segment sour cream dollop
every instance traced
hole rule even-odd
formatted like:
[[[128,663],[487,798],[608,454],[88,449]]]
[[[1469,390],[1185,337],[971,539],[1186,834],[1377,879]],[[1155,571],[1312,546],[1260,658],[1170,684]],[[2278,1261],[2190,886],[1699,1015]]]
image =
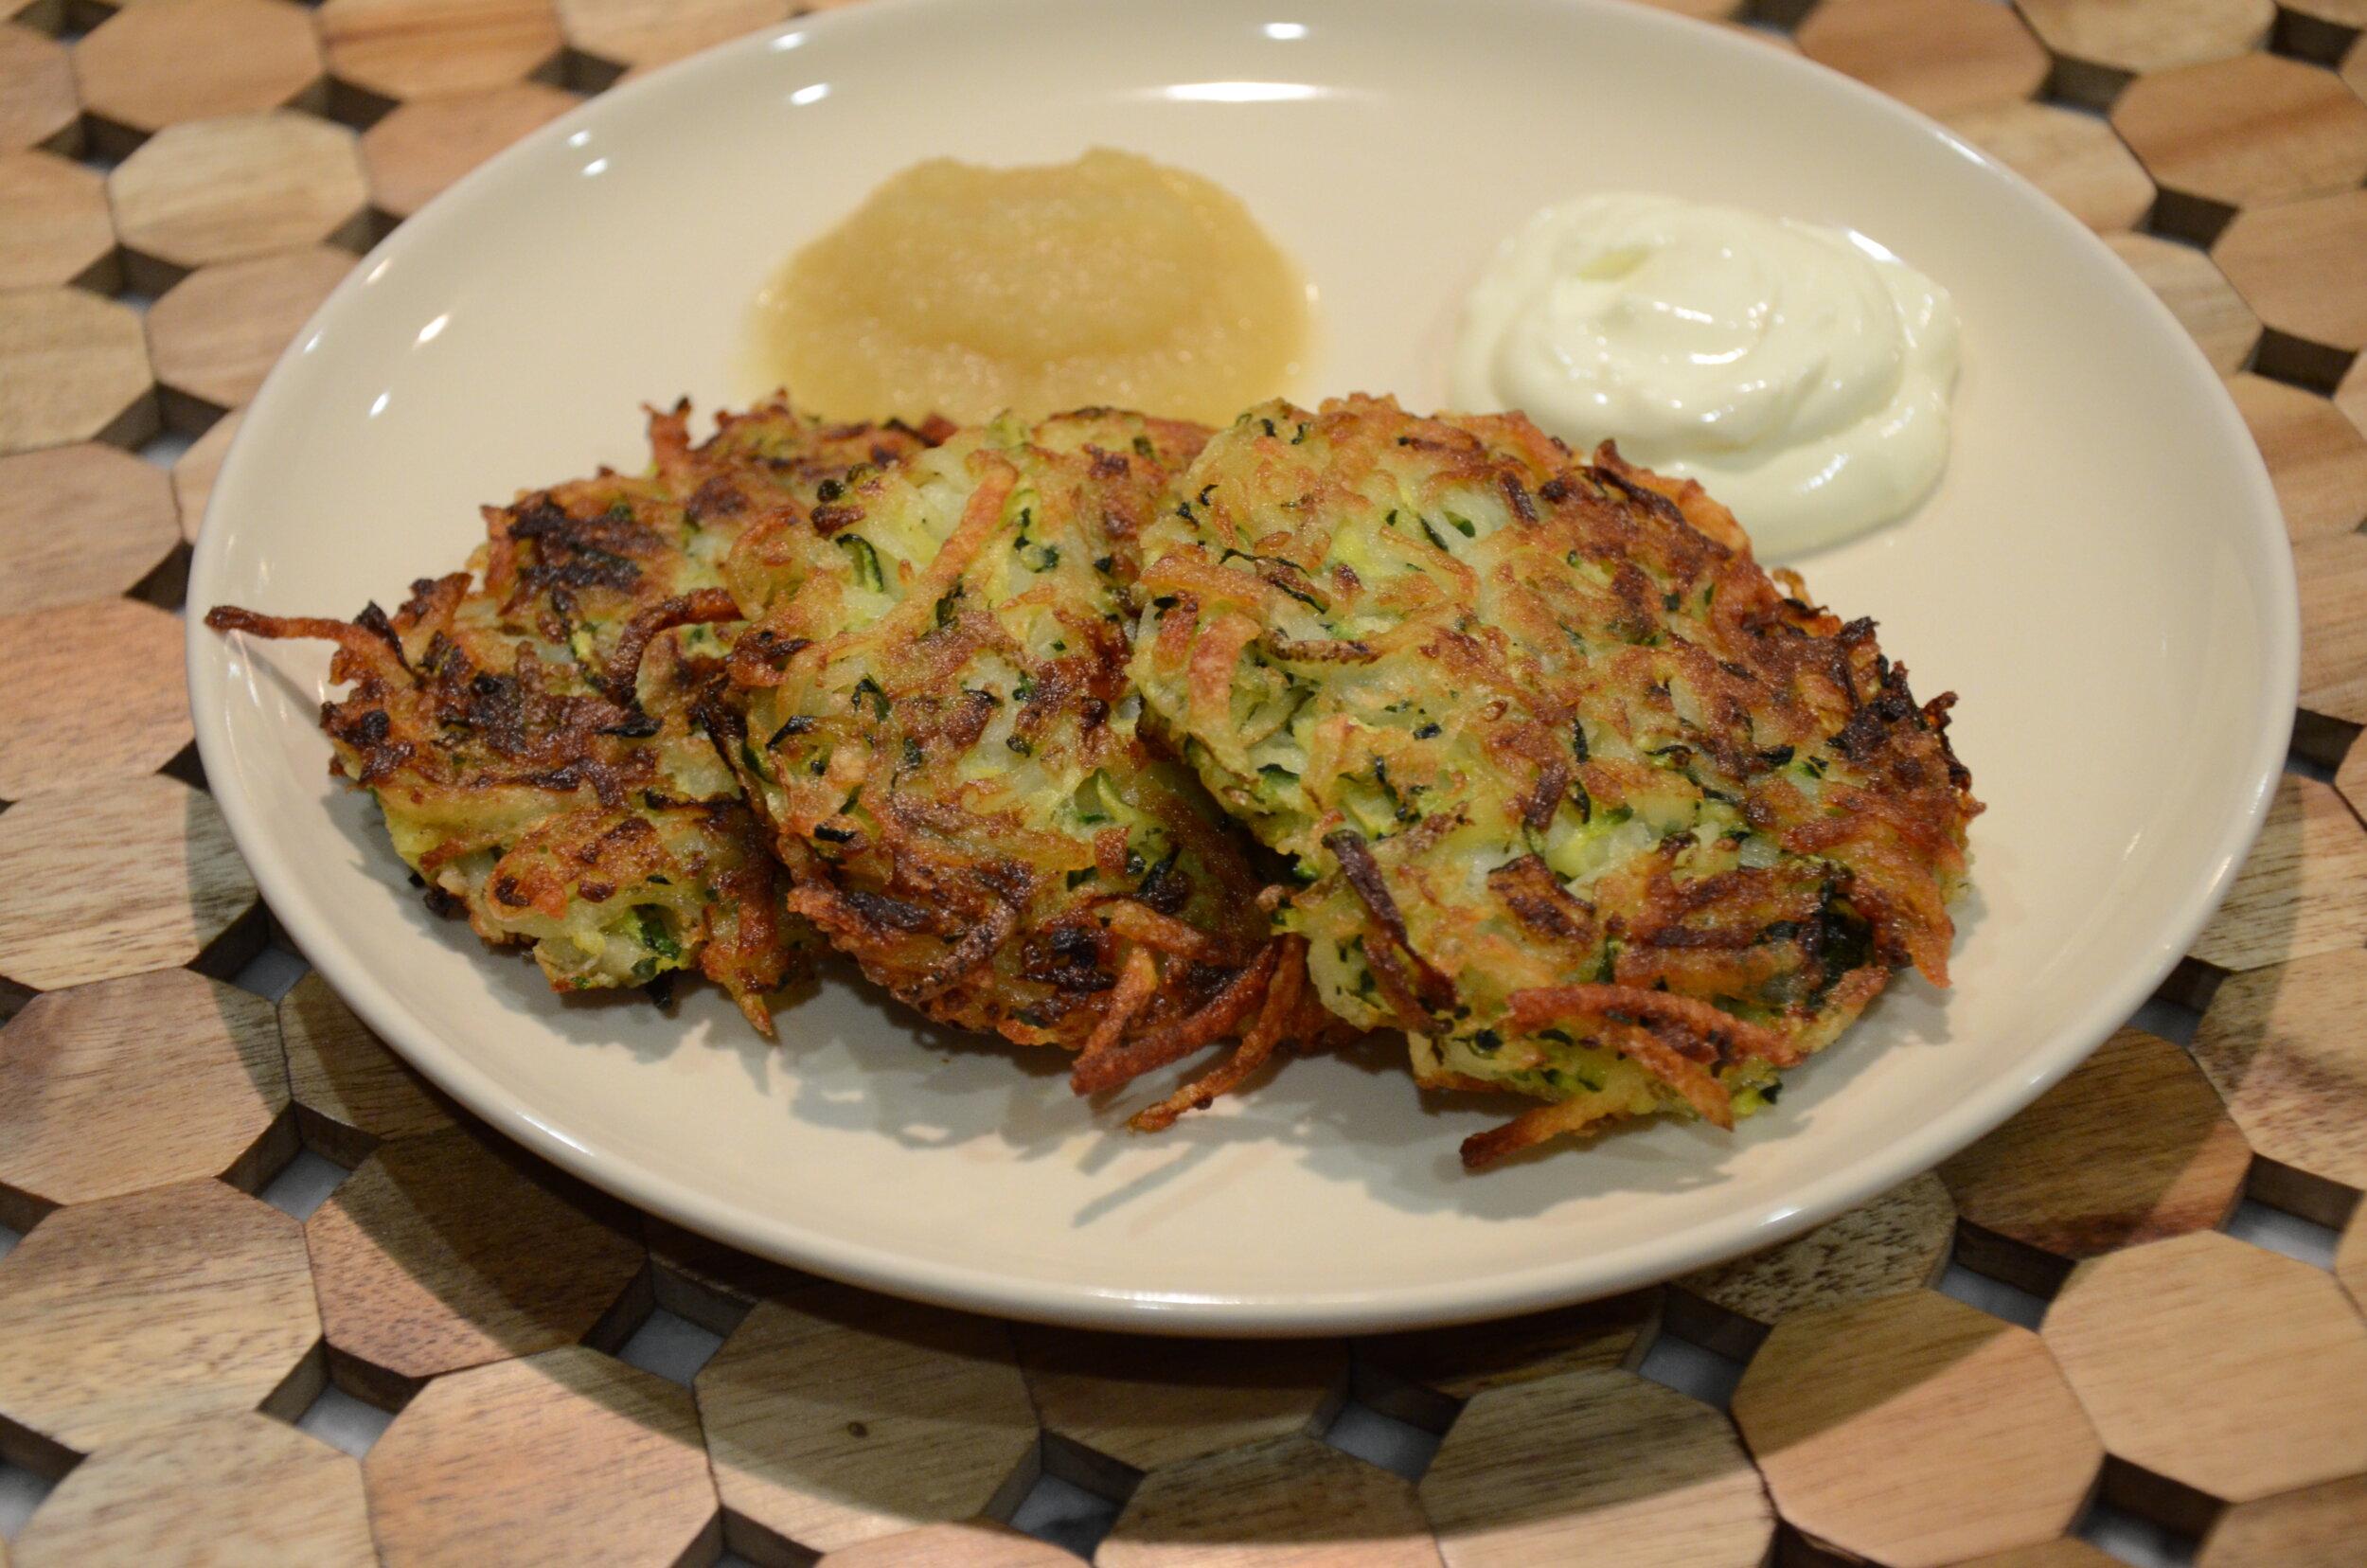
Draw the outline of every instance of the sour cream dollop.
[[[1785,557],[1837,543],[1903,515],[1930,491],[1946,463],[1949,406],[1959,357],[1957,315],[1948,291],[1861,235],[1658,195],[1606,193],[1542,209],[1505,241],[1466,303],[1448,391],[1451,405],[1474,411],[1517,409],[1582,451],[1615,438],[1624,456],[1664,473],[1695,478],[1734,511],[1762,555]]]

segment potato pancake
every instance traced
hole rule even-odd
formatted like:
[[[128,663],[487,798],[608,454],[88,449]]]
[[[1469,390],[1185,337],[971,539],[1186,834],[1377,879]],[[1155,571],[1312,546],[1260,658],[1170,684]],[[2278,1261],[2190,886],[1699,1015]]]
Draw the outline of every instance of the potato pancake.
[[[1944,986],[1953,928],[1946,903],[1965,884],[1967,822],[1980,808],[1944,734],[1952,694],[1919,706],[1864,620],[1845,623],[1769,580],[1731,515],[1700,490],[1624,464],[1610,446],[1582,462],[1519,416],[1414,418],[1387,401],[1353,398],[1310,413],[1277,401],[1211,438],[1143,540],[1142,616],[1131,668],[1150,723],[1186,756],[1226,809],[1294,863],[1305,883],[1281,913],[1325,1004],[1354,1025],[1404,1028],[1422,1084],[1514,1090],[1552,1101],[1464,1146],[1470,1166],[1611,1119],[1676,1109],[1728,1126],[1775,1095],[1778,1071],[1829,1042],[1905,964]]]

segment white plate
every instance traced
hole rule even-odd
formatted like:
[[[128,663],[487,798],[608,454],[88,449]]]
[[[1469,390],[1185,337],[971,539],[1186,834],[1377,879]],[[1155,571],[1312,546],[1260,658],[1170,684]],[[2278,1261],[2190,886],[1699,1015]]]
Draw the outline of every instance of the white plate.
[[[190,678],[206,774],[275,912],[336,989],[410,1060],[511,1135],[636,1203],[754,1251],[893,1292],[1025,1317],[1189,1333],[1315,1333],[1472,1318],[1606,1292],[1775,1241],[1932,1165],[2028,1102],[2127,1015],[2186,947],[2242,858],[2285,751],[2297,668],[2291,563],[2266,475],[2216,381],[2166,312],[2103,247],[2014,175],[1874,93],[1745,38],[1640,9],[1541,0],[1213,0],[1113,6],[1092,0],[879,0],[723,48],[593,101],[480,170],[398,231],[332,297],[258,397],[217,486],[191,578]],[[1653,188],[1864,230],[1954,291],[1967,342],[1953,459],[1939,493],[1913,521],[1806,562],[1813,589],[1845,615],[1874,615],[1923,693],[1960,691],[1957,741],[1987,803],[1949,996],[1908,980],[1739,1133],[1658,1124],[1473,1177],[1457,1167],[1457,1141],[1517,1106],[1424,1103],[1398,1061],[1375,1054],[1295,1062],[1252,1093],[1154,1138],[1124,1131],[1123,1108],[1072,1100],[1058,1059],[950,1035],[841,978],[782,1015],[780,1046],[758,1042],[710,991],[668,1021],[642,1004],[572,1005],[418,905],[366,802],[331,785],[315,722],[326,649],[220,640],[193,614],[225,600],[276,613],[346,614],[459,561],[481,534],[476,505],[607,463],[642,464],[640,402],[744,401],[744,311],[768,271],[897,169],[935,153],[996,162],[1065,160],[1095,143],[1140,151],[1209,175],[1240,196],[1320,289],[1324,345],[1303,393],[1389,389],[1418,407],[1438,399],[1454,305],[1497,240],[1538,205],[1594,188]]]

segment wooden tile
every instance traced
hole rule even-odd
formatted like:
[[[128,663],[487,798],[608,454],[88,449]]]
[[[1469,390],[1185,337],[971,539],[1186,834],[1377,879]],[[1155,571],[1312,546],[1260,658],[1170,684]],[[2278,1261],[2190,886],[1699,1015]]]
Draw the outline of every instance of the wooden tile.
[[[1954,113],[1944,116],[1949,127],[2029,179],[2081,222],[2101,234],[2132,228],[2150,209],[2155,194],[2152,181],[2109,127],[2092,116],[2046,103],[2016,101]]]
[[[74,1568],[133,1563],[165,1568],[373,1568],[376,1561],[359,1464],[284,1422],[252,1411],[193,1421],[109,1444],[75,1470],[41,1505],[15,1543],[15,1568]]]
[[[331,1349],[413,1381],[580,1341],[631,1283],[646,1256],[621,1206],[488,1134],[456,1130],[384,1144],[352,1173],[306,1224],[327,1336]]]
[[[2354,1210],[2351,1220],[2339,1241],[2334,1262],[2334,1272],[2363,1313],[2367,1311],[2367,1203],[2360,1203]]]
[[[214,483],[240,425],[243,410],[235,410],[213,424],[174,462],[169,477],[170,490],[178,516],[180,532],[186,541],[195,544]]]
[[[0,23],[0,152],[42,149],[71,156],[82,150],[80,110],[69,56],[64,46],[32,29],[13,23]]]
[[[360,142],[375,206],[397,218],[407,218],[456,180],[499,151],[579,103],[578,96],[538,81],[518,81],[472,92],[418,99],[401,105],[365,132]]]
[[[2246,971],[2305,955],[2356,949],[2367,942],[2367,834],[2332,786],[2289,774],[2281,778],[2265,825],[2229,895],[2190,951],[2202,962],[2232,971]],[[2309,600],[2309,572],[2302,574],[2305,606]],[[2317,709],[2305,675],[2305,705]],[[2302,555],[2322,542],[2304,541]]]
[[[256,903],[256,888],[211,798],[170,778],[162,775],[118,779],[19,802],[0,815],[0,882],[11,895],[0,907],[0,975],[35,989],[52,990],[187,964]]]
[[[990,1520],[979,1519],[930,1525],[865,1541],[824,1555],[816,1560],[815,1568],[1076,1568],[1078,1559],[1072,1554]]]
[[[13,568],[0,575],[0,614],[13,615],[121,596],[147,577],[172,550],[177,536],[169,484],[153,465],[112,446],[81,443],[0,457],[0,554]]]
[[[2050,57],[2010,9],[1980,0],[1824,0],[1796,30],[1795,37],[1803,53],[1930,114],[1946,116],[1996,103],[2028,98],[2042,84],[2050,66]]]
[[[2229,379],[2229,388],[2269,467],[2290,535],[2297,539],[2312,533],[2355,532],[2367,517],[2367,437],[2328,399],[2288,384],[2248,373]]]
[[[110,778],[151,774],[171,759],[192,738],[184,668],[183,626],[177,617],[143,602],[117,598],[0,618],[0,667],[11,670],[11,679],[0,685],[0,799],[16,799]]]
[[[551,0],[326,0],[316,14],[333,74],[340,80],[382,98],[394,100],[486,89],[522,80],[555,59],[562,43]]]
[[[1344,1341],[1206,1341],[1109,1333],[1014,1325],[1020,1362],[1045,1428],[1143,1470],[1259,1439],[1299,1433],[1336,1409],[1347,1382],[1348,1356]]]
[[[1438,1568],[1442,1560],[1412,1483],[1303,1434],[1272,1438],[1152,1470],[1134,1491],[1094,1559],[1098,1568],[1213,1568],[1220,1564],[1281,1568]]]
[[[2145,234],[2127,232],[2106,236],[2105,241],[2172,311],[2216,370],[2226,376],[2244,365],[2260,335],[2260,322],[2204,251]]]
[[[180,122],[258,112],[290,104],[321,83],[326,66],[307,11],[286,0],[144,0],[115,11],[74,47],[74,67],[84,110],[139,137]]]
[[[2337,408],[2350,419],[2355,428],[2367,433],[2367,354],[2361,354],[2353,364],[2337,388],[2333,400]]]
[[[156,301],[145,318],[152,365],[161,386],[226,411],[250,401],[285,347],[357,261],[350,251],[318,246],[202,268],[190,274]]]
[[[1768,1551],[1774,1525],[1768,1497],[1726,1418],[1709,1406],[1622,1369],[1591,1369],[1490,1390],[1475,1398],[1448,1434],[1418,1489],[1448,1568],[1517,1568],[1582,1561],[1593,1568],[1759,1568]]]
[[[185,970],[166,970],[34,998],[0,1031],[0,1183],[54,1203],[78,1203],[224,1173],[258,1140],[288,1102],[287,1081],[268,1001]]]
[[[1960,1564],[1957,1568],[2115,1568],[2122,1561],[2079,1540],[2068,1539],[1986,1556]]]
[[[750,1255],[647,1214],[641,1216],[643,1238],[652,1259],[656,1303],[721,1335],[732,1333],[757,1301],[818,1284],[814,1276]]]
[[[2056,53],[2082,62],[2131,73],[2155,72],[2249,53],[2265,40],[2274,17],[2273,0],[2020,0],[2019,9],[2042,41]]]
[[[2252,54],[2141,78],[2113,104],[2109,121],[2162,187],[2236,207],[2274,203],[2357,187],[2367,175],[2367,105],[2331,73],[2319,67],[2269,54]]]
[[[0,1262],[0,1412],[45,1440],[79,1452],[189,1418],[251,1411],[278,1386],[318,1340],[320,1329],[301,1229],[292,1218],[222,1183],[207,1179],[67,1207],[49,1214]]]
[[[2208,1081],[2178,1046],[2140,1030],[2124,1028],[2104,1043],[2089,1060],[2012,1120],[1938,1169],[1965,1220],[2061,1257],[2079,1259],[2116,1248],[2217,1226],[2236,1203],[2250,1162],[2250,1149]]]
[[[569,45],[588,56],[626,69],[652,67],[786,20],[795,8],[791,0],[556,0],[560,27]]]
[[[2367,1470],[2367,1326],[2332,1278],[2320,1269],[2220,1234],[2206,1232],[2117,1252],[2078,1265],[2048,1311],[2041,1332],[2111,1452],[2169,1479],[2228,1502],[2246,1502]]]
[[[2367,35],[2355,41],[2343,58],[2338,73],[2343,80],[2363,98],[2367,98]]]
[[[2299,699],[2301,708],[2355,723],[2367,723],[2367,537],[2339,532],[2307,536],[2294,543],[2302,638]]]
[[[449,1130],[454,1125],[440,1096],[396,1056],[339,999],[316,969],[304,975],[280,1000],[276,1013],[277,1033],[284,1049],[289,1081],[295,1101],[339,1128],[353,1130],[360,1137],[328,1151],[334,1157],[349,1154],[357,1166],[365,1156],[370,1142],[420,1137]]]
[[[690,1396],[674,1384],[578,1345],[439,1377],[405,1407],[365,1456],[364,1469],[384,1568],[672,1568],[712,1561],[717,1539],[717,1507]]]
[[[125,306],[74,288],[53,287],[0,292],[0,454],[93,439],[130,447],[147,438],[157,427],[156,406],[138,315]]]
[[[2356,1188],[2367,1186],[2367,1124],[2358,1114],[2360,1096],[2367,1092],[2367,1038],[2358,1025],[2367,1002],[2367,952],[2355,947],[2232,977],[2219,988],[2198,1029],[2193,1052],[2255,1150],[2270,1159]]]
[[[2214,258],[2267,326],[2306,341],[2347,351],[2367,348],[2367,270],[2357,263],[2367,251],[2367,191],[2351,191],[2277,205],[2250,208],[2236,215],[2213,249]]]
[[[2357,1568],[2363,1543],[2367,1543],[2367,1475],[2359,1475],[2229,1508],[2217,1519],[2195,1559],[2195,1568]]]
[[[1922,1289],[1935,1278],[1946,1263],[1954,1232],[1955,1211],[1937,1178],[1928,1173],[1777,1248],[1680,1277],[1675,1284],[1753,1323],[1771,1327],[1794,1315]]]
[[[1776,1327],[1742,1377],[1732,1409],[1784,1518],[1814,1537],[1897,1568],[1938,1568],[1970,1557],[2047,1541],[2065,1534],[2102,1466],[2095,1433],[2037,1335],[1928,1290],[1791,1318]]]
[[[1354,1342],[1357,1361],[1457,1399],[1468,1399],[1488,1388],[1590,1367],[1615,1367],[1628,1363],[1659,1318],[1662,1292],[1652,1288],[1589,1303],[1478,1324],[1372,1336]]]
[[[148,140],[108,177],[119,237],[127,248],[163,269],[150,279],[161,293],[171,273],[359,235],[368,196],[352,131],[302,113],[273,111],[174,125]]]
[[[114,231],[107,205],[103,179],[97,172],[49,151],[0,152],[0,290],[79,283],[103,294],[119,278]]]
[[[830,1286],[758,1305],[698,1376],[695,1384],[717,1483],[725,1507],[772,1534],[816,1551],[831,1552],[925,1523],[964,1519],[981,1513],[1029,1455],[1037,1440],[1036,1420],[1003,1323]]]

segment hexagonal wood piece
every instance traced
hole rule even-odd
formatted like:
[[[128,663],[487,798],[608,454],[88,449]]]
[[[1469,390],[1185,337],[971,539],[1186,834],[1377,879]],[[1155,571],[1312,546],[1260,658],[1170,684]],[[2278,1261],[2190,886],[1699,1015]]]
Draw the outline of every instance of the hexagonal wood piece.
[[[2111,109],[2110,121],[2161,186],[2234,207],[2265,205],[2356,187],[2367,176],[2367,104],[2325,70],[2274,55],[2251,54],[2138,79]]]
[[[2367,723],[2367,537],[2339,531],[2307,536],[2293,542],[2303,633],[2299,704],[2305,709],[2357,723]]]
[[[143,0],[115,12],[74,46],[74,66],[83,107],[94,116],[141,136],[178,122],[264,111],[289,104],[320,82],[326,66],[305,9],[283,0]]]
[[[1935,1568],[1976,1555],[2045,1542],[2067,1532],[2103,1462],[2098,1437],[2037,1335],[1928,1290],[1789,1319],[1771,1333],[1736,1389],[1732,1409],[1784,1518],[1818,1539],[1899,1568]]]
[[[1353,1342],[1359,1364],[1377,1367],[1460,1401],[1489,1388],[1591,1367],[1614,1367],[1628,1364],[1659,1319],[1663,1292],[1650,1289],[1582,1304],[1480,1324],[1372,1336]]]
[[[2367,348],[2367,269],[2357,265],[2358,257],[2367,253],[2367,191],[2356,190],[2282,205],[2251,208],[2239,213],[2214,246],[2213,255],[2220,268],[2268,326],[2306,341],[2347,351]]]
[[[162,385],[224,411],[250,401],[283,349],[357,260],[352,252],[326,247],[313,247],[198,269],[155,301],[146,319],[152,365]]]
[[[518,81],[465,94],[445,95],[403,103],[363,134],[361,145],[375,206],[397,218],[407,218],[462,176],[499,151],[581,102],[576,95],[538,81]]]
[[[1963,1564],[1958,1568],[2114,1568],[2122,1559],[2111,1557],[2079,1540],[2067,1539],[1983,1557]]]
[[[240,1568],[376,1568],[360,1466],[354,1460],[279,1420],[252,1411],[189,1422],[110,1444],[79,1467],[46,1498],[15,1543],[16,1568],[81,1568],[94,1563],[238,1564]]]
[[[0,1263],[0,1412],[51,1442],[80,1452],[194,1417],[252,1411],[283,1381],[319,1338],[320,1328],[300,1226],[266,1203],[209,1179],[62,1208],[47,1215]]]
[[[135,445],[155,431],[158,415],[139,316],[129,308],[74,288],[53,287],[0,292],[0,454],[80,441]]]
[[[1155,1470],[1137,1488],[1094,1558],[1099,1568],[1174,1568],[1250,1557],[1263,1568],[1437,1568],[1441,1558],[1413,1484],[1302,1434],[1266,1440]]]
[[[454,1124],[440,1096],[377,1038],[333,991],[317,969],[307,972],[280,1000],[276,1017],[294,1101],[338,1127],[361,1135],[331,1154],[350,1153],[356,1166],[366,1157],[368,1143],[419,1137],[450,1130]]]
[[[822,1555],[814,1568],[1076,1568],[1077,1557],[994,1521],[980,1519],[935,1524],[870,1541]]]
[[[12,570],[0,576],[0,614],[14,615],[121,595],[136,584],[171,552],[177,536],[171,487],[154,466],[112,446],[80,443],[0,457],[0,558],[12,562]]]
[[[2367,1038],[2358,1024],[2367,1002],[2367,953],[2351,948],[2232,977],[2218,989],[2198,1032],[2193,1053],[2255,1150],[2270,1159],[2353,1187],[2367,1186],[2367,1124],[2358,1115],[2359,1096],[2367,1079]]]
[[[697,1377],[695,1387],[723,1506],[761,1529],[812,1550],[829,1552],[920,1525],[981,1514],[1029,1455],[1038,1438],[1035,1417],[1003,1323],[829,1285],[757,1306]]]
[[[2027,98],[2041,86],[2051,63],[2046,51],[2009,9],[1978,0],[1824,0],[1794,34],[1803,53],[1930,114],[1944,116],[2000,102]]]
[[[646,1257],[622,1206],[515,1149],[464,1129],[384,1144],[342,1184],[306,1225],[327,1335],[330,1347],[408,1381],[574,1343],[589,1332],[632,1280]]]
[[[2078,1265],[2046,1315],[2042,1334],[2113,1454],[2225,1501],[2242,1503],[2367,1470],[2367,1326],[2332,1278],[2309,1265],[2217,1233],[2199,1233],[2108,1255]]]
[[[783,21],[796,9],[791,0],[556,0],[560,26],[569,45],[586,55],[625,69],[653,67]]]
[[[256,888],[211,798],[164,775],[119,779],[21,801],[0,815],[0,882],[12,895],[0,905],[0,974],[35,989],[53,990],[187,963],[256,903]]]
[[[240,426],[242,410],[235,410],[210,426],[174,463],[170,472],[169,481],[183,539],[195,544],[216,478]]]
[[[486,89],[524,79],[556,58],[563,44],[550,0],[328,0],[316,13],[332,71],[338,79],[383,98],[394,100]]]
[[[1946,1262],[1954,1233],[1955,1210],[1938,1178],[1927,1173],[1778,1247],[1682,1276],[1673,1283],[1755,1324],[1771,1327],[1793,1315],[1923,1289],[1938,1276]]]
[[[1448,1568],[1530,1568],[1537,1563],[1584,1562],[1609,1568],[1757,1568],[1768,1552],[1774,1523],[1766,1492],[1727,1419],[1709,1406],[1622,1369],[1591,1369],[1494,1389],[1477,1396],[1450,1429],[1418,1488]]]
[[[1347,1346],[1340,1341],[1201,1341],[1014,1325],[1019,1359],[1045,1428],[1142,1470],[1252,1441],[1303,1432],[1337,1408],[1349,1376]]]
[[[81,1203],[226,1172],[257,1143],[288,1102],[287,1083],[268,1001],[185,970],[168,970],[33,998],[0,1032],[0,1182],[54,1203]]]
[[[642,1237],[652,1259],[654,1294],[657,1304],[715,1332],[728,1336],[758,1300],[813,1287],[820,1282],[812,1275],[747,1254],[645,1213],[642,1217]]]
[[[0,664],[15,675],[0,688],[0,799],[15,799],[107,778],[150,774],[171,759],[192,739],[184,670],[184,628],[178,618],[145,603],[117,598],[0,618]]]
[[[178,272],[331,241],[360,238],[368,196],[353,132],[309,115],[274,111],[175,124],[148,140],[108,177],[120,240],[133,254],[134,280],[153,282],[160,293]],[[153,261],[142,280],[139,258]]]
[[[2356,1568],[2362,1542],[2367,1542],[2367,1475],[2358,1475],[2227,1509],[2216,1522],[2195,1560],[2196,1568]]]
[[[2332,787],[2289,774],[2281,778],[2262,832],[2225,901],[2190,950],[2195,957],[2224,970],[2243,971],[2309,954],[2358,948],[2367,939],[2367,834]],[[2303,572],[2304,604],[2309,603],[2309,573]],[[2325,541],[2305,541],[2297,555]]]
[[[2193,1060],[2172,1043],[2134,1028],[2123,1028],[2086,1062],[2014,1119],[1939,1167],[1964,1219],[2059,1256],[2077,1259],[2121,1247],[2219,1225],[2239,1198],[2251,1151]]]
[[[0,152],[0,290],[79,283],[104,292],[119,279],[115,235],[100,174],[45,151]]]
[[[677,1385],[579,1345],[439,1377],[404,1408],[365,1457],[364,1468],[384,1568],[447,1568],[484,1563],[612,1568],[667,1568],[713,1560],[717,1538],[717,1506],[690,1396]]]
[[[2152,181],[2109,128],[2091,116],[2046,103],[2014,101],[1963,111],[1944,116],[1951,128],[2029,179],[2081,222],[2100,234],[2128,229],[2145,218],[2156,196]]]
[[[15,23],[0,22],[0,151],[12,151],[40,148],[70,156],[81,151],[80,110],[68,51],[53,40]]]
[[[2206,254],[2195,247],[2134,232],[2107,235],[2105,241],[2171,310],[2215,368],[2224,375],[2239,370],[2260,337],[2260,321]]]
[[[2289,533],[2297,539],[2312,533],[2353,532],[2367,519],[2367,438],[2340,409],[2321,395],[2250,373],[2230,378],[2228,386],[2269,469]]]
[[[2056,53],[2077,61],[2132,74],[2161,71],[2248,53],[2264,41],[2274,19],[2273,0],[2021,0],[2019,9],[2042,41]]]

